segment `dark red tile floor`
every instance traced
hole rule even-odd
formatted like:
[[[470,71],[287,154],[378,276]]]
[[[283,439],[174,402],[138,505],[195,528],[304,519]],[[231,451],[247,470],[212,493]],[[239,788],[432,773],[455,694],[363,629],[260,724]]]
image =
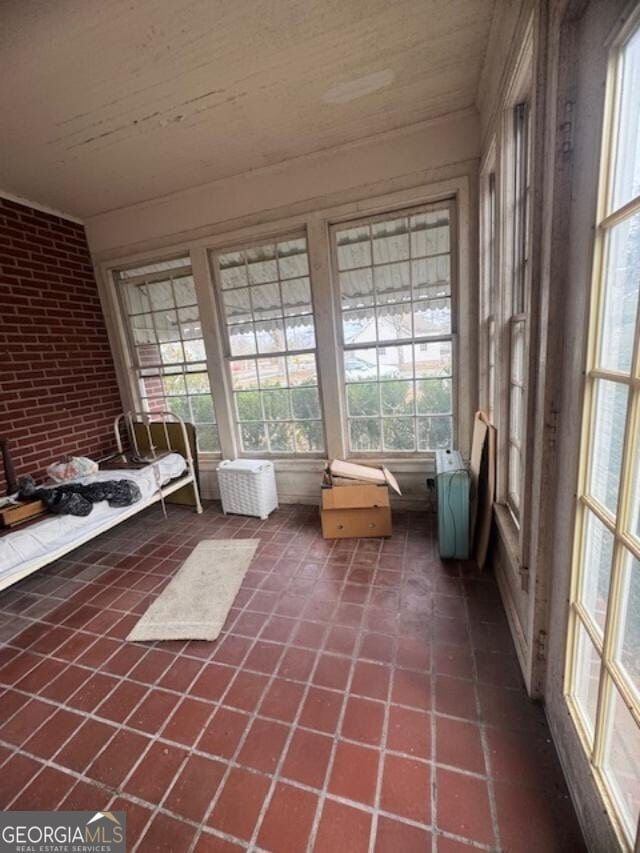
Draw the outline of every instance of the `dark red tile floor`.
[[[321,539],[316,508],[283,507],[267,521],[222,516],[217,504],[209,504],[201,517],[182,507],[170,507],[168,521],[154,507],[0,595],[0,809],[125,809],[129,851],[205,851],[266,850],[281,853],[413,853],[452,853],[471,849],[576,853],[584,848],[542,711],[526,698],[495,582],[462,564],[439,562],[430,516],[396,513],[392,539],[330,542]],[[259,549],[218,642],[131,644],[122,639],[201,538],[259,538]]]

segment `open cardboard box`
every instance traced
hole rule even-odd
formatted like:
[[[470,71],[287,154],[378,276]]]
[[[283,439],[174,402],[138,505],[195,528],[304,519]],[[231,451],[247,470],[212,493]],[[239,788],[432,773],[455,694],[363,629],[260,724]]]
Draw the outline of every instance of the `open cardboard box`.
[[[392,530],[389,486],[398,494],[402,494],[394,477],[384,466],[354,464],[335,459],[325,469],[321,491],[321,516],[322,532],[324,539],[386,537],[391,535]]]

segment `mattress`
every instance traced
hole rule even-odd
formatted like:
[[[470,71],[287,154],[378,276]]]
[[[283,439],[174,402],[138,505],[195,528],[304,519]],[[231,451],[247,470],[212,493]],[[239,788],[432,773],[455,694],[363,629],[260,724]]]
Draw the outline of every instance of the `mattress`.
[[[24,569],[33,561],[59,549],[72,547],[74,542],[84,541],[91,532],[116,523],[118,518],[130,515],[135,508],[144,508],[157,493],[160,487],[185,473],[187,466],[184,457],[176,453],[172,453],[141,469],[101,471],[93,475],[78,478],[75,482],[86,484],[101,481],[125,479],[134,481],[140,489],[143,498],[132,506],[111,508],[105,500],[95,504],[91,513],[85,517],[65,515],[49,516],[25,528],[11,532],[0,538],[0,580]]]

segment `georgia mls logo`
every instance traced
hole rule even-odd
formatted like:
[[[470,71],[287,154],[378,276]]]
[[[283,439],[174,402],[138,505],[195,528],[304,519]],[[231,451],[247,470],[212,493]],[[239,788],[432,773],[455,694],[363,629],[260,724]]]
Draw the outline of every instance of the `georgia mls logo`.
[[[124,812],[56,812],[18,811],[0,813],[0,853],[58,853],[126,853],[126,818]]]

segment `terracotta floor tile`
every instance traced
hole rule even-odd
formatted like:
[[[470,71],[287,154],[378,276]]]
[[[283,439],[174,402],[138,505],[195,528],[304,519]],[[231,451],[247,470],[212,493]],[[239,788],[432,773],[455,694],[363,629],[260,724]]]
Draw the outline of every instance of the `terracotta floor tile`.
[[[124,676],[130,673],[145,655],[147,652],[145,648],[131,644],[128,644],[121,647],[119,651],[105,662],[101,667],[102,671],[116,675]]]
[[[489,803],[487,783],[483,780],[437,767],[436,774],[437,805],[436,810],[438,828],[456,835],[489,845],[494,844],[494,835]]]
[[[80,780],[75,784],[59,806],[60,811],[101,811],[106,809],[106,805],[111,796],[111,793],[102,788]],[[127,818],[127,829],[129,822]]]
[[[476,720],[478,716],[476,701],[476,691],[473,682],[462,679],[437,675],[435,681],[435,709],[440,713],[472,720]]]
[[[125,783],[123,787],[125,791],[151,803],[159,803],[174,780],[187,755],[185,750],[157,741],[151,745],[142,760]]]
[[[391,705],[389,712],[386,744],[388,749],[409,754],[416,757],[427,758],[431,757],[431,714]]]
[[[189,746],[194,745],[204,731],[206,724],[214,709],[210,703],[187,697],[178,704],[161,733],[162,738]]]
[[[387,754],[384,760],[383,776],[380,803],[380,807],[384,810],[415,821],[426,824],[430,822],[431,806],[431,770],[430,765],[416,760]]]
[[[179,700],[179,696],[171,692],[155,689],[150,692],[134,710],[126,722],[127,726],[134,728],[151,735],[155,734],[162,729]]]
[[[249,723],[250,717],[245,713],[224,707],[218,707],[213,717],[204,730],[197,746],[198,750],[228,759],[232,757],[243,734]]]
[[[299,723],[306,727],[332,734],[336,731],[343,700],[342,695],[321,688],[311,687],[308,692],[302,707]]]
[[[425,711],[431,709],[431,680],[428,674],[407,670],[397,670],[394,673],[391,699],[391,703],[408,706]]]
[[[150,853],[175,853],[175,851],[184,851],[188,850],[195,834],[195,829],[187,824],[163,814],[157,814],[142,837],[140,849]]]
[[[3,725],[0,726],[0,739],[8,742],[17,746],[22,746],[33,734],[36,729],[50,718],[53,710],[51,705],[34,699],[26,702],[19,712]]]
[[[93,711],[98,716],[116,722],[123,722],[132,712],[148,691],[148,687],[129,681],[124,681]]]
[[[346,688],[351,667],[351,659],[328,654],[321,654],[318,661],[313,678],[313,683],[319,686],[339,690],[343,690]]]
[[[220,699],[234,676],[235,670],[230,667],[215,663],[208,663],[204,667],[194,683],[190,690],[190,695],[210,701],[215,701]]]
[[[240,851],[246,850],[246,848],[220,837],[204,831],[200,836],[193,853],[240,853]]]
[[[314,847],[314,853],[335,853],[340,850],[346,853],[367,853],[369,846],[371,816],[366,812],[326,798],[323,808]],[[396,849],[394,853],[400,853],[400,849]]]
[[[273,773],[284,748],[289,732],[288,726],[259,718],[252,723],[245,740],[236,759],[239,764],[267,773]]]
[[[165,672],[158,682],[158,686],[162,687],[166,689],[181,692],[186,692],[191,684],[202,668],[203,664],[201,660],[192,659],[181,655],[174,662]]]
[[[301,681],[307,681],[315,662],[316,654],[314,651],[295,647],[291,647],[285,651],[278,670],[278,675],[283,678]]]
[[[146,737],[120,729],[113,739],[94,760],[86,771],[86,775],[90,778],[115,788],[119,786],[150,743]]]
[[[79,728],[84,718],[77,714],[61,709],[53,713],[50,717],[24,744],[25,751],[39,757],[47,759],[52,757],[69,737]]]
[[[391,670],[388,666],[367,662],[359,661],[355,664],[353,677],[351,685],[351,692],[360,695],[371,698],[383,700],[387,700],[388,689],[390,680]]]
[[[436,716],[436,751],[435,755],[437,762],[481,774],[485,774],[485,764],[479,726],[473,723]]]
[[[325,735],[297,728],[289,745],[281,772],[282,776],[315,788],[321,788],[325,778],[333,743],[333,739]]]
[[[41,696],[57,702],[64,702],[80,687],[85,684],[89,676],[89,671],[80,667],[74,665],[70,665],[48,684],[43,687],[40,691]]]
[[[117,731],[113,726],[87,718],[73,736],[57,754],[55,758],[56,763],[80,773],[95,759],[98,753],[107,742]]]
[[[431,834],[426,830],[385,817],[381,815],[378,820],[375,847],[375,853],[428,853],[431,849]]]
[[[379,758],[379,754],[377,750],[367,748],[344,742],[339,742],[336,748],[333,765],[330,774],[328,789],[331,794],[373,806],[375,796]]]
[[[288,722],[293,721],[297,713],[304,691],[304,685],[283,680],[279,678],[275,678],[267,691],[259,709],[260,714]]]
[[[246,840],[250,839],[269,787],[269,781],[267,777],[240,768],[231,770],[213,811],[207,822],[211,826],[235,837]]]
[[[394,656],[394,646],[392,638],[383,634],[369,633],[364,636],[359,651],[359,657],[381,663],[391,663]]]
[[[44,659],[19,680],[16,686],[23,691],[36,694],[44,687],[52,682],[67,666],[66,662],[48,658]]]
[[[44,767],[41,771],[20,794],[12,805],[12,810],[37,810],[35,811],[56,809],[58,805],[68,794],[77,781],[75,777],[51,767]]]
[[[233,707],[247,711],[252,711],[256,709],[259,703],[265,688],[268,682],[268,678],[264,675],[240,671],[235,677],[224,699],[224,704]]]
[[[586,853],[586,849],[568,796],[562,797],[552,787],[547,791],[537,788],[532,788],[512,782],[495,782],[496,804],[501,841],[504,848],[515,853],[538,853],[543,850],[547,853],[563,853],[567,851],[574,853]]]
[[[277,668],[281,657],[284,650],[284,646],[278,643],[270,643],[258,641],[250,651],[243,665],[245,668],[268,674],[272,674]]]
[[[110,810],[117,811],[121,810],[126,812],[126,826],[127,850],[131,850],[136,842],[139,840],[152,814],[150,810],[138,803],[135,803],[125,797],[119,797],[110,805]]]
[[[43,767],[41,763],[21,753],[15,753],[4,765],[0,774],[0,809],[5,809],[15,797],[35,776]]]
[[[92,712],[105,698],[109,693],[117,687],[120,682],[117,678],[104,674],[98,672],[90,676],[86,682],[68,699],[66,704],[80,711]]]
[[[385,706],[381,703],[358,697],[351,696],[347,702],[341,728],[341,736],[345,738],[358,741],[373,746],[379,746],[381,741],[384,721]]]
[[[191,755],[183,766],[178,777],[166,798],[165,805],[167,809],[196,822],[200,822],[204,816],[219,786],[225,771],[225,765],[218,761],[195,755]]]
[[[401,637],[398,642],[398,647],[396,657],[396,662],[398,666],[424,671],[428,671],[431,666],[431,647],[426,641],[413,638]]]
[[[252,638],[232,635],[227,635],[223,640],[216,643],[216,647],[213,654],[213,659],[218,662],[227,664],[233,666],[237,666],[241,663],[252,644]]]
[[[277,784],[258,834],[258,845],[274,853],[296,853],[306,849],[319,799],[313,794],[283,783]]]

